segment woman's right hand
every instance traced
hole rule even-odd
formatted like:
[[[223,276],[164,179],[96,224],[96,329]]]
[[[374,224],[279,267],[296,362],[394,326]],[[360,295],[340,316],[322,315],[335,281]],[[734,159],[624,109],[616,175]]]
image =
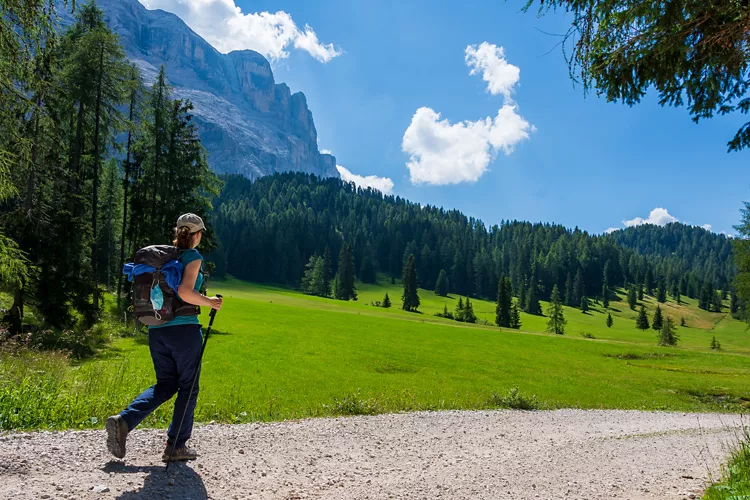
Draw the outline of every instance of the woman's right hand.
[[[222,306],[223,300],[221,297],[217,297],[215,296],[213,297],[207,297],[207,298],[210,302],[210,307],[215,310],[220,310]]]

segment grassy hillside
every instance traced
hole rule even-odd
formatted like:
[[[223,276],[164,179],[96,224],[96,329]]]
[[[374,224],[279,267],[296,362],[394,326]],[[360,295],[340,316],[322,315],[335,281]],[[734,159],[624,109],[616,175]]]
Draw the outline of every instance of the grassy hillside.
[[[458,297],[442,298],[420,289],[422,315],[401,311],[399,285],[360,285],[358,302],[344,302],[301,295],[295,291],[230,280],[212,284],[212,291],[225,295],[225,307],[218,315],[205,358],[197,416],[199,421],[251,421],[402,410],[493,407],[514,386],[527,396],[535,395],[542,406],[555,407],[746,411],[750,395],[750,343],[745,325],[722,314],[700,311],[691,300],[681,306],[668,302],[664,311],[678,321],[683,315],[689,327],[677,329],[681,339],[677,348],[656,347],[656,331],[641,332],[635,328],[634,314],[624,301],[612,302],[613,328],[605,327],[606,314],[595,304],[590,315],[566,308],[567,328],[564,337],[543,332],[547,318],[522,315],[522,331],[506,330],[492,326],[463,324],[432,316],[446,304],[452,310]],[[0,427],[97,426],[152,382],[153,373],[145,335],[117,340],[97,358],[72,366],[62,358],[50,356],[2,357],[0,365]],[[494,303],[473,300],[478,318],[494,321]],[[146,422],[151,425],[164,425],[171,415],[171,407],[163,407]],[[380,300],[387,291],[395,307],[386,310],[369,305],[371,301]],[[709,343],[714,334],[722,344],[722,351],[711,351]],[[595,341],[581,337],[581,331],[595,335]]]

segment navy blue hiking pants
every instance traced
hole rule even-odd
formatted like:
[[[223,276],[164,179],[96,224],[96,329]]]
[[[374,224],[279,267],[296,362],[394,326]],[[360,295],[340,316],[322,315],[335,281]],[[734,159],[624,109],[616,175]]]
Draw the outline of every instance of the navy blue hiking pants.
[[[149,330],[149,346],[154,365],[157,383],[140,394],[121,414],[131,431],[158,407],[177,394],[172,420],[167,432],[169,446],[176,440],[176,448],[183,447],[192,434],[194,414],[199,388],[197,379],[193,392],[189,394],[195,370],[200,370],[198,364],[202,341],[201,327],[198,323],[163,327]],[[179,437],[175,434],[187,406],[187,411]]]

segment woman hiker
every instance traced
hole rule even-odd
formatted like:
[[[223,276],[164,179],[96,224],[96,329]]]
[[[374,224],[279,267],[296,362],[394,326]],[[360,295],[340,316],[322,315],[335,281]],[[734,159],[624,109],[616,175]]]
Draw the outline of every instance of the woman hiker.
[[[126,440],[128,433],[157,408],[177,393],[172,421],[167,431],[167,444],[162,460],[168,462],[170,448],[175,444],[172,461],[191,460],[197,458],[197,453],[186,444],[191,435],[199,387],[197,381],[192,394],[188,394],[196,369],[200,370],[198,360],[202,345],[201,327],[197,315],[180,316],[160,326],[150,326],[148,331],[149,345],[157,382],[132,401],[129,406],[118,414],[108,418],[106,424],[108,449],[116,458],[124,458],[126,451]],[[204,306],[219,310],[223,304],[220,297],[207,297],[199,293],[203,282],[201,271],[203,259],[196,248],[200,243],[205,227],[201,217],[188,213],[179,217],[176,224],[174,245],[182,250],[179,259],[184,266],[182,278],[177,294],[182,301],[197,306]],[[176,435],[180,419],[185,411],[186,415],[180,434]]]

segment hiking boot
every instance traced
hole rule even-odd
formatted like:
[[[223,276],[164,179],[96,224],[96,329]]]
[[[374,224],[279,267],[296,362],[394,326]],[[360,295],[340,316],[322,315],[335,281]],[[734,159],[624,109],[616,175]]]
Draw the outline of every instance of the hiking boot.
[[[174,452],[172,453],[171,462],[180,461],[184,461],[195,460],[198,456],[195,450],[191,449],[187,445],[175,448]],[[168,445],[162,456],[162,461],[165,462],[171,461],[170,460],[171,445]]]
[[[109,417],[106,421],[105,427],[107,432],[107,449],[116,457],[122,459],[126,453],[126,441],[129,431],[128,426],[124,419],[121,415],[115,415]]]

